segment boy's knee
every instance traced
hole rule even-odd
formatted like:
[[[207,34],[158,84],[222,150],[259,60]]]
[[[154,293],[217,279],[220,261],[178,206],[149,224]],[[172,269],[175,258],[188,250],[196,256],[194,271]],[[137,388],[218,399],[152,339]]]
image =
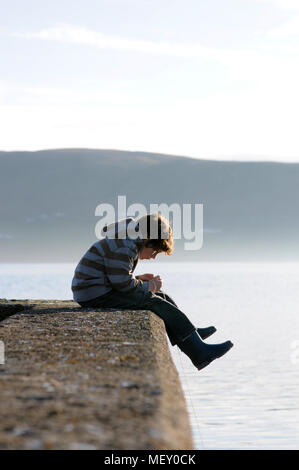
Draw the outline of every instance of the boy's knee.
[[[173,305],[177,307],[177,305],[170,296],[168,296],[165,292],[161,291],[160,291],[154,295],[161,297],[160,298],[165,300]]]
[[[164,299],[158,295],[150,291],[149,292],[145,294],[142,300],[143,303],[148,304],[154,304],[158,302],[163,302]]]

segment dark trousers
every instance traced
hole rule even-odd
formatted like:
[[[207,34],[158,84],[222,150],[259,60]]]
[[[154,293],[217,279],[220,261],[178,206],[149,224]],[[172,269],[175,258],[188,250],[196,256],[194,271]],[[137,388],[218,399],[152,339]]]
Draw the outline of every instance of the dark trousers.
[[[121,309],[144,310],[149,310],[153,312],[163,320],[165,325],[166,331],[172,345],[174,345],[183,340],[192,333],[195,329],[194,325],[189,320],[185,314],[180,310],[172,299],[165,293],[161,291],[154,293],[150,292],[146,293],[142,291],[137,291],[130,293],[125,293],[113,290],[106,294],[85,302],[79,302],[82,307],[114,308]]]

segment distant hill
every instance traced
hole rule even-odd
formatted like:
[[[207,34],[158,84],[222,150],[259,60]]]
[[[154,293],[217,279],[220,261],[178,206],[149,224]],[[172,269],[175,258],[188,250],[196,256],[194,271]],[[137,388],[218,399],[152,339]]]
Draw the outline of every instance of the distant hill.
[[[204,246],[199,252],[187,252],[182,250],[182,243],[176,242],[173,260],[290,260],[299,261],[299,246],[298,242],[299,226],[298,210],[299,194],[299,164],[290,164],[259,162],[234,162],[210,161],[184,157],[140,152],[131,152],[111,150],[61,149],[33,152],[0,152],[0,258],[1,262],[11,262],[76,261],[95,240],[94,228],[98,218],[93,214],[97,205],[104,202],[117,206],[117,195],[127,195],[127,205],[137,202],[145,204],[149,208],[149,203],[204,203]]]

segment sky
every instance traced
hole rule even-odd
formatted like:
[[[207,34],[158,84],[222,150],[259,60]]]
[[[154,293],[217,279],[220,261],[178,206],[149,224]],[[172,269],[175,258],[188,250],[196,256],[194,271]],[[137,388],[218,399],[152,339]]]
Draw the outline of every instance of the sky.
[[[49,148],[99,148],[153,152],[213,159],[294,161],[299,162],[299,86],[299,0],[50,0],[0,0],[0,150],[37,150]]]

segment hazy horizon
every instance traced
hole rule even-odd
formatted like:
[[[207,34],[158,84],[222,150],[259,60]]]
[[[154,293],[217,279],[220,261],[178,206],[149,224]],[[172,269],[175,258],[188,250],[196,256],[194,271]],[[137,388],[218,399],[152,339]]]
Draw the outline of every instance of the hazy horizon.
[[[206,160],[160,154],[106,150],[63,149],[38,152],[0,152],[0,198],[4,203],[0,207],[1,226],[0,231],[0,258],[4,261],[31,262],[76,262],[97,239],[95,229],[100,217],[95,211],[99,204],[107,204],[114,209],[114,220],[134,215],[129,208],[136,203],[141,204],[147,212],[151,210],[151,204],[165,204],[170,211],[172,203],[179,207],[179,227],[184,238],[175,240],[175,247],[172,259],[176,261],[262,261],[275,260],[294,261],[299,260],[299,246],[298,242],[299,222],[297,215],[299,195],[299,164],[292,164],[264,162],[229,162]],[[203,244],[201,249],[195,248],[201,241],[198,215],[195,229],[195,205],[203,205]],[[187,223],[181,212],[186,204],[191,210],[191,226]],[[119,205],[119,196],[126,198],[125,208]],[[188,239],[193,246],[190,251],[184,249]],[[170,221],[175,215],[170,212]]]
[[[61,147],[59,148],[54,146],[52,147],[37,148],[32,150],[28,149],[12,150],[0,149],[0,153],[3,152],[9,153],[10,152],[19,153],[34,152],[39,152],[73,150],[95,150],[106,151],[127,152],[147,154],[153,154],[157,153],[160,155],[201,160],[218,162],[241,162],[248,163],[252,162],[269,163],[276,163],[295,164],[299,163],[299,154],[298,159],[294,160],[290,159],[288,161],[287,157],[275,157],[268,155],[224,155],[204,156],[198,155],[200,156],[183,155],[175,153],[156,152],[152,152],[141,149],[122,149],[114,147],[110,148],[80,147]]]

